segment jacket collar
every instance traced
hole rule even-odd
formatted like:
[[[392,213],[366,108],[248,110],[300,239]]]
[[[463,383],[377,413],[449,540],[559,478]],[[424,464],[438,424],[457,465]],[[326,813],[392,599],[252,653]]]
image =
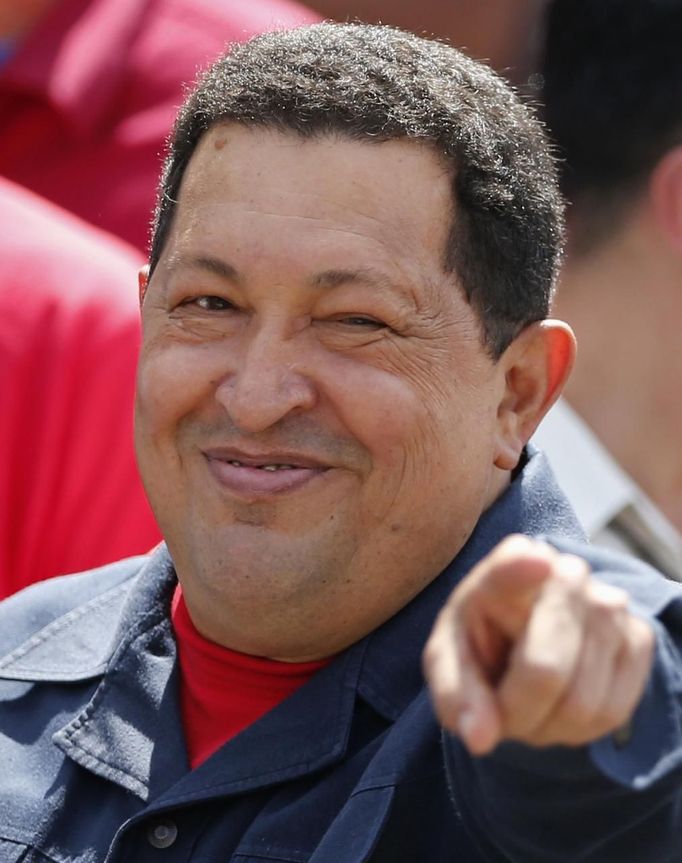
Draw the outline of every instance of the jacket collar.
[[[72,125],[82,131],[94,129],[107,112],[124,80],[127,65],[120,60],[128,54],[150,0],[60,0],[35,26],[1,70],[2,88],[31,94],[49,103]]]
[[[8,679],[38,682],[80,682],[99,677],[103,674],[109,662],[114,646],[114,641],[102,643],[102,632],[109,629],[112,618],[117,617],[132,584],[128,580],[109,589],[60,616],[34,634],[12,651],[0,658],[0,679]],[[77,645],[74,656],[74,644]]]
[[[170,604],[176,581],[173,563],[164,545],[156,551],[140,571],[121,612],[113,650],[103,676],[83,710],[52,738],[68,757],[90,771],[116,783],[146,801],[155,801],[146,812],[185,802],[238,793],[305,775],[342,759],[348,743],[366,640],[354,645],[288,699],[228,743],[196,770],[189,772],[179,709],[176,647],[170,622]],[[80,664],[72,649],[63,662],[75,667]]]
[[[120,785],[145,800],[158,783],[164,786],[187,771],[187,762],[179,715],[177,692],[176,650],[170,624],[170,601],[177,580],[167,548],[162,544],[147,560],[138,573],[128,596],[120,611],[105,672],[85,708],[52,738],[68,757],[87,769]],[[70,651],[63,659],[78,668],[78,652],[74,653],[72,641]]]
[[[97,649],[96,638],[79,638],[79,619],[84,626],[95,611],[85,605],[55,621],[47,638],[31,648],[28,643],[0,661],[1,675],[28,680],[79,681],[103,675],[85,709],[54,736],[54,741],[72,760],[161,808],[186,801],[238,793],[310,773],[340,760],[346,752],[358,695],[388,722],[394,722],[423,688],[420,654],[435,616],[456,583],[502,538],[512,532],[582,538],[581,529],[540,454],[533,454],[507,491],[482,517],[470,539],[452,564],[405,608],[374,632],[348,649],[307,684],[227,744],[199,768],[189,774],[178,707],[176,652],[168,611],[176,580],[173,563],[164,545],[143,564],[126,598],[122,586],[101,596],[103,627],[106,615],[119,617],[117,632],[105,650]]]

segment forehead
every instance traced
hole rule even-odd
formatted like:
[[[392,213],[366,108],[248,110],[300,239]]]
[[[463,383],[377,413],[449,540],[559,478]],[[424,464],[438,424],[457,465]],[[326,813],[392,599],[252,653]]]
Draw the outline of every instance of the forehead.
[[[446,242],[452,222],[451,171],[428,145],[413,141],[361,142],[329,134],[305,139],[293,133],[227,123],[213,128],[203,137],[191,159],[182,182],[174,224],[175,242],[200,235],[203,241],[253,243],[266,241],[269,249],[295,240],[297,244],[308,242],[317,249],[331,247],[336,243],[397,259],[412,258],[415,263],[436,262],[442,268]]]

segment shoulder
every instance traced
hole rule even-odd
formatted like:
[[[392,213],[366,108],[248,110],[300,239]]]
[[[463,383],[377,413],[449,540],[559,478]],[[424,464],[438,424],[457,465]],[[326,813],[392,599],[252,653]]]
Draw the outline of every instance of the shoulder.
[[[122,241],[87,223],[75,215],[4,178],[0,178],[0,209],[3,214],[3,233],[0,239],[0,303],[4,317],[3,346],[11,352],[11,358],[28,353],[36,340],[30,339],[26,348],[26,333],[38,328],[41,333],[60,334],[78,327],[78,339],[90,344],[93,340],[92,329],[101,337],[101,332],[120,332],[122,328],[130,335],[129,342],[136,343],[139,326],[139,306],[135,286],[137,273],[144,261],[140,253]],[[21,329],[21,338],[12,340],[9,336]]]
[[[65,256],[69,264],[77,263],[83,252],[95,253],[104,260],[88,259],[86,265],[102,275],[112,266],[119,272],[127,276],[130,269],[134,272],[144,263],[144,256],[135,248],[124,241],[74,214],[74,213],[5,177],[0,177],[0,203],[7,222],[3,234],[3,258],[0,262],[5,272],[7,255],[11,262],[20,261],[30,263],[30,254],[37,247],[47,255]]]

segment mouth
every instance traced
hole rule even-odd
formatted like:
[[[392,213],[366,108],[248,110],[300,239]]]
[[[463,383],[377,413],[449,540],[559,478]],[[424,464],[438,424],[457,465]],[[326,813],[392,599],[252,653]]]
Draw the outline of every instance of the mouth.
[[[291,453],[279,453],[247,454],[233,450],[213,449],[203,451],[211,474],[225,490],[241,497],[254,498],[285,494],[301,489],[330,470],[330,466],[309,457]]]
[[[301,469],[300,465],[277,463],[270,463],[250,465],[235,459],[227,461],[227,463],[235,467],[251,467],[260,470],[268,471],[293,470]]]

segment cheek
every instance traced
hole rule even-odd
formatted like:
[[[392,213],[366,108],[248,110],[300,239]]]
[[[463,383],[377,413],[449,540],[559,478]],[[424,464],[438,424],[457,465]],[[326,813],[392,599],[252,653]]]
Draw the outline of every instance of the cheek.
[[[402,450],[428,420],[428,413],[420,393],[406,380],[394,374],[379,368],[341,358],[335,358],[329,365],[326,389],[334,408],[345,427],[372,455],[373,461],[382,460],[395,450]]]
[[[491,382],[483,376],[476,382],[457,383],[454,370],[451,375],[435,369],[432,375],[423,381],[374,368],[363,367],[344,369],[341,388],[343,420],[351,432],[371,454],[374,475],[373,494],[378,495],[393,509],[401,507],[400,500],[409,508],[417,498],[424,503],[432,500],[457,505],[470,494],[476,499],[487,482],[494,458],[495,405]]]
[[[220,373],[218,358],[211,355],[217,352],[178,345],[144,348],[138,366],[137,383],[137,408],[138,424],[152,434],[157,433],[174,424],[191,411],[195,410],[213,392]]]
[[[365,517],[387,517],[401,519],[399,512],[403,506],[411,508],[411,500],[428,498],[432,494],[438,498],[444,479],[460,472],[460,464],[470,461],[462,451],[457,407],[455,394],[438,392],[431,384],[423,388],[410,378],[363,364],[345,362],[341,373],[335,375],[336,385],[334,399],[335,409],[347,431],[360,442],[370,456],[372,471],[365,490],[372,513],[365,512]]]
[[[336,409],[350,432],[369,450],[379,457],[388,450],[402,450],[406,453],[415,448],[428,447],[437,451],[453,445],[464,428],[490,424],[490,407],[485,393],[473,387],[458,386],[451,376],[439,375],[436,370],[431,374],[426,373],[420,378],[344,359],[337,359],[328,365],[327,384],[326,388]]]

